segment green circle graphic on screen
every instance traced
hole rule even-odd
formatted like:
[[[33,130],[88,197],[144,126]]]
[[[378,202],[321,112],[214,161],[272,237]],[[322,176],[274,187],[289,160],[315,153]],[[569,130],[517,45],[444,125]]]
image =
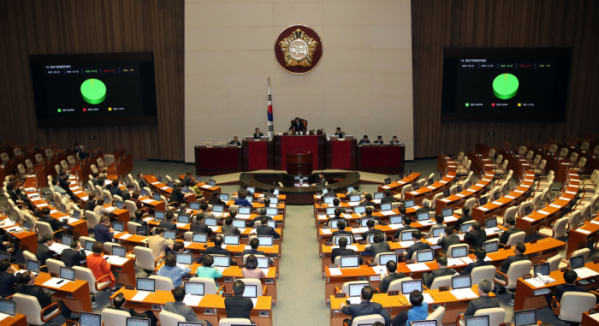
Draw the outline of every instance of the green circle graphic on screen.
[[[90,104],[98,104],[104,101],[106,97],[106,88],[105,84],[101,81],[97,79],[86,79],[82,84],[80,89],[84,100]]]
[[[519,86],[519,81],[517,77],[511,74],[507,73],[503,73],[496,77],[493,82],[493,91],[495,96],[500,99],[507,100],[513,98],[517,93]]]

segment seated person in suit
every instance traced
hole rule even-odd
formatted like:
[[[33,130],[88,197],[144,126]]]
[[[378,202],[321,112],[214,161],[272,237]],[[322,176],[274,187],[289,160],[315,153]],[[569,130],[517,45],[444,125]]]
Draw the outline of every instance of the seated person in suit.
[[[49,306],[54,303],[52,300],[52,294],[47,291],[41,287],[34,284],[36,278],[35,274],[30,271],[26,271],[20,275],[19,283],[16,288],[16,293],[27,295],[37,298],[39,305],[43,309]],[[61,309],[61,315],[66,319],[70,319],[71,311],[62,300],[57,300],[58,303]],[[50,311],[54,310],[51,307]]]
[[[449,226],[445,228],[445,233],[446,235],[437,242],[438,246],[442,247],[442,254],[445,256],[449,255],[448,254],[448,248],[453,245],[458,244],[460,244],[460,237],[457,235],[453,234],[453,228]]]
[[[184,243],[180,241],[176,241],[173,246],[173,250],[172,248],[173,253],[191,253],[191,251],[184,248]],[[192,259],[193,262],[199,264],[202,262],[200,257],[197,257]]]
[[[143,207],[143,206],[140,200],[139,201],[140,193],[141,192],[135,191],[134,191],[131,196],[131,201],[133,201],[138,209],[142,209]]]
[[[143,210],[137,209],[135,212],[135,218],[130,221],[140,224],[142,226],[148,226],[147,222],[143,220],[144,212]]]
[[[486,252],[483,248],[479,248],[474,251],[474,253],[476,260],[470,264],[459,273],[462,275],[470,275],[473,269],[477,267],[493,265],[489,262],[485,260],[486,256]]]
[[[465,233],[464,239],[471,242],[472,246],[472,249],[482,248],[485,241],[487,241],[487,235],[485,231],[486,230],[481,229],[481,224],[477,221],[473,223],[472,224],[472,225],[466,234]]]
[[[339,207],[340,203],[340,199],[338,198],[334,198],[333,201],[333,207]],[[343,207],[342,209],[344,209]]]
[[[420,291],[416,290],[409,294],[409,298],[412,308],[407,311],[401,311],[397,316],[393,318],[390,325],[397,326],[411,326],[411,322],[416,321],[425,320],[428,316],[428,304],[424,301],[424,297]]]
[[[394,239],[398,239],[400,237],[400,233],[404,231],[408,231],[411,230],[417,231],[417,229],[412,227],[411,228],[412,218],[409,216],[405,215],[405,209],[404,209],[402,214],[402,208],[404,207],[400,207],[400,213],[403,217],[402,221],[403,225],[403,228],[399,228],[395,233],[393,236]]]
[[[92,246],[92,254],[87,257],[87,266],[92,272],[98,283],[109,281],[111,282],[109,287],[114,290],[117,282],[111,270],[111,265],[104,259],[103,252],[104,245],[99,242],[95,242]]]
[[[62,230],[65,224],[57,219],[53,217],[50,216],[50,211],[49,207],[45,206],[47,207],[43,207],[41,211],[42,215],[43,216],[39,217],[39,221],[47,223],[51,226],[53,232],[57,231]],[[61,236],[60,233],[57,233],[53,236],[57,238]]]
[[[393,138],[390,142],[390,144],[399,144],[399,142],[397,136],[393,136]]]
[[[353,319],[360,316],[371,315],[375,314],[380,315],[385,319],[385,325],[390,325],[391,321],[390,315],[388,314],[387,310],[383,308],[381,304],[372,302],[371,301],[374,291],[371,286],[364,286],[361,291],[361,298],[362,302],[359,304],[346,305],[345,303],[341,303],[340,307],[343,314],[351,316],[351,319],[346,319],[342,322],[352,326]]]
[[[262,225],[260,225],[256,227],[256,231],[257,235],[272,235],[274,240],[275,239],[280,239],[280,235],[276,232],[274,228],[268,226],[268,219],[265,215],[261,220]]]
[[[120,188],[119,187],[119,181],[120,180],[116,179],[114,180],[113,180],[110,188],[110,192],[111,196],[117,195],[121,197],[122,197],[122,193]]]
[[[15,293],[14,284],[16,284],[19,280],[16,275],[17,269],[13,268],[9,260],[8,259],[4,259],[0,261],[0,295],[3,299]]]
[[[436,260],[439,269],[431,271],[431,273],[423,273],[422,278],[424,284],[430,289],[433,282],[436,277],[448,276],[452,276],[457,274],[456,270],[447,268],[448,261],[446,257],[439,255]]]
[[[433,225],[429,231],[429,236],[431,237],[433,236],[432,231],[434,229],[439,228],[443,228],[447,227],[447,224],[444,223],[444,219],[443,215],[439,214],[436,214],[434,218],[436,222],[437,223]]]
[[[479,298],[474,299],[470,301],[464,314],[465,317],[474,316],[477,310],[481,309],[496,308],[500,308],[500,304],[497,298],[491,297],[489,296],[489,292],[493,290],[492,283],[488,280],[484,279],[479,282],[478,287],[478,292]]]
[[[341,129],[340,127],[336,127],[336,130],[334,135],[337,136],[339,136],[340,132],[341,134]]]
[[[121,190],[121,195],[123,202],[127,200],[131,200],[131,195],[133,192],[133,185],[130,184],[126,186],[126,190]]]
[[[263,136],[263,133],[261,133],[259,128],[255,128],[255,133],[253,135],[254,139],[261,139],[259,138]]]
[[[177,231],[177,227],[176,223],[173,222],[174,213],[171,211],[167,211],[165,214],[165,220],[164,220],[159,223],[159,227],[161,227],[167,230],[172,230]]]
[[[80,266],[82,261],[86,260],[86,253],[81,247],[78,241],[72,241],[70,247],[71,248],[64,249],[61,254],[60,260],[64,263],[66,267],[72,268],[74,266]]]
[[[92,174],[92,177],[91,181],[93,186],[99,186],[101,187],[104,186],[99,183],[100,174],[96,172]]]
[[[500,272],[504,274],[496,273],[496,278],[503,280],[505,280],[505,275],[508,271],[511,264],[515,262],[524,260],[528,260],[528,256],[524,255],[526,248],[525,244],[519,241],[513,250],[514,255],[508,256],[506,260],[502,262]],[[501,285],[497,284],[500,294],[505,293],[505,289]]]
[[[46,260],[50,258],[54,258],[55,257],[53,256],[58,254],[49,248],[52,246],[54,242],[53,236],[49,235],[44,235],[41,240],[40,243],[41,243],[38,247],[35,254],[37,259],[40,263],[40,266],[46,265]],[[44,269],[43,267],[42,270]]]
[[[304,124],[300,119],[299,117],[296,117],[289,128],[289,130],[295,132],[299,132],[306,131],[306,128]]]
[[[96,194],[92,192],[93,193],[89,193],[88,198],[88,199],[86,202],[84,207],[84,211],[91,211],[93,212],[96,206],[96,202],[95,197],[96,199]]]
[[[213,230],[208,226],[204,223],[204,214],[200,213],[196,215],[195,222],[190,223],[190,231],[194,233],[206,233],[209,237],[212,236]],[[236,212],[234,209],[233,212],[234,210],[236,214]]]
[[[328,226],[330,221],[336,219],[342,219],[345,223],[345,220],[341,215],[343,211],[342,208],[336,208],[335,210],[335,214],[334,216],[329,218],[325,223],[326,226]],[[347,226],[347,223],[346,224]]]
[[[145,189],[143,188],[149,187],[145,180],[143,173],[139,172],[137,174],[137,181],[140,188],[141,189]]]
[[[430,249],[430,245],[421,241],[422,239],[422,233],[419,231],[414,231],[412,234],[414,244],[409,247],[406,255],[406,259],[413,259],[413,254],[417,251],[426,249]]]
[[[167,302],[164,307],[164,310],[184,317],[186,322],[191,323],[198,323],[202,322],[206,325],[211,325],[209,322],[199,319],[193,309],[185,304],[183,301],[185,297],[185,289],[182,287],[176,287],[173,291],[173,296],[176,302]]]
[[[236,136],[235,135],[233,140],[229,142],[229,145],[240,146],[241,146],[241,144],[238,140],[238,137]]]
[[[262,207],[257,210],[257,211],[259,215],[252,220],[247,223],[249,227],[254,227],[255,223],[255,222],[263,220],[262,219],[262,217],[266,217],[268,221],[269,220],[273,220],[274,219],[270,216],[267,216],[266,213],[266,208],[264,207]],[[265,205],[266,207],[266,204]]]
[[[111,222],[109,216],[102,216],[99,223],[94,226],[94,234],[96,241],[103,243],[107,242],[111,242],[114,235],[114,230],[111,226]]]
[[[229,250],[222,248],[222,244],[224,240],[223,236],[221,235],[216,235],[214,238],[214,246],[210,247],[207,247],[205,251],[205,255],[210,255],[215,254],[229,256],[231,265],[237,265],[233,260],[230,254]]]
[[[237,227],[232,225],[233,219],[233,217],[229,216],[225,218],[225,223],[221,226],[223,236],[224,235],[241,235],[240,231]]]
[[[384,233],[379,229],[375,229],[375,222],[374,220],[370,220],[366,223],[368,230],[365,232],[364,232],[362,236],[363,240],[367,240],[370,235],[373,234],[381,234],[384,238]],[[379,223],[380,225],[380,220]]]
[[[335,264],[335,258],[339,256],[343,256],[358,255],[353,249],[347,249],[348,240],[345,238],[340,238],[338,242],[339,246],[339,248],[334,248],[332,249],[331,258],[331,262]],[[363,260],[361,256],[359,258],[359,263],[362,264]]]
[[[569,292],[588,292],[586,288],[580,286],[576,286],[575,283],[578,277],[576,271],[572,270],[569,270],[563,273],[565,284],[559,285],[554,289],[553,294],[550,293],[545,295],[547,302],[551,308],[551,304],[552,296],[556,297],[557,302],[561,302],[561,299],[564,293]]]
[[[366,194],[363,201],[358,205],[363,206],[371,206],[375,207],[376,204],[371,200],[373,199],[371,194]]]
[[[381,280],[379,287],[379,290],[384,293],[388,292],[389,285],[394,281],[408,277],[403,273],[401,272],[397,273],[396,271],[397,267],[397,263],[391,260],[386,263],[386,266],[388,273],[385,273],[385,277]]]
[[[184,177],[182,183],[183,181],[183,186],[188,186],[191,184],[189,184],[192,178],[193,172],[191,171],[187,171],[185,176]]]
[[[205,254],[202,258],[202,266],[198,267],[196,271],[196,277],[210,278],[214,279],[215,283],[218,287],[217,279],[222,277],[222,273],[220,270],[213,267],[212,266],[214,262],[214,258],[209,254]]]
[[[245,249],[242,254],[242,256],[251,254],[256,255],[261,255],[266,256],[264,252],[259,250],[258,251],[259,244],[259,240],[256,238],[252,238],[249,242],[251,249]],[[269,264],[273,264],[273,260],[269,258]]]
[[[454,225],[454,229],[456,230],[460,230],[461,224],[465,222],[473,220],[471,215],[469,215],[470,211],[469,207],[465,206],[462,208],[462,212],[463,214]]]
[[[431,202],[430,200],[425,198],[421,203],[422,207],[417,210],[417,213],[434,211],[433,207],[432,209],[431,206]]]
[[[314,186],[325,187],[327,183],[325,176],[323,172],[321,172],[317,175],[319,176],[319,181],[317,183],[313,183],[312,186]]]
[[[154,235],[150,236],[148,240],[148,246],[152,251],[154,255],[155,259],[166,255],[167,248],[171,252],[174,244],[173,240],[164,238],[164,228],[160,227],[156,227]],[[209,247],[205,250],[208,251]]]
[[[207,202],[202,202],[200,205],[200,210],[198,214],[203,214],[204,216],[204,218],[215,218],[215,217],[212,213],[211,214],[212,210]]]
[[[262,269],[257,268],[258,266],[258,261],[255,255],[252,254],[247,257],[245,266],[242,271],[243,277],[244,278],[248,278],[259,279],[266,276],[262,270]]]
[[[181,287],[183,283],[181,278],[185,276],[191,272],[191,268],[187,266],[178,265],[174,254],[168,254],[165,260],[165,264],[157,271],[156,275],[170,278],[175,288]]]
[[[211,197],[208,201],[208,204],[213,205],[223,205],[224,207],[225,203],[220,198],[220,192],[216,191],[214,191],[213,194],[212,199]]]
[[[515,218],[511,217],[510,217],[506,219],[506,223],[509,229],[502,233],[500,239],[500,243],[505,245],[510,236],[511,235],[522,231],[521,229],[516,227],[516,222]]]
[[[351,235],[353,240],[353,234],[351,231],[347,231],[345,230],[346,226],[345,222],[341,221],[338,221],[336,227],[337,225],[337,231],[335,231],[331,234],[331,238],[326,242],[331,242],[333,238],[337,235]]]
[[[53,188],[55,192],[59,193],[59,194],[64,196],[67,195],[67,192],[60,186],[59,181],[58,179],[53,179],[52,182]]]
[[[375,234],[373,239],[374,243],[366,247],[365,248],[365,252],[371,252],[374,257],[378,254],[382,253],[383,252],[388,252],[390,251],[390,247],[389,243],[384,241],[384,237],[382,234],[378,233],[376,234]]]
[[[147,311],[142,313],[137,313],[134,309],[124,308],[126,301],[125,297],[123,293],[119,293],[112,299],[113,307],[109,309],[112,309],[127,312],[129,313],[131,317],[140,318],[149,318],[151,322],[151,326],[156,326],[158,320],[155,316],[151,311]]]
[[[326,197],[337,197],[337,195],[334,191],[333,193],[333,189],[329,187],[328,189],[327,187],[328,192],[322,196]]]
[[[384,203],[391,203],[395,202],[395,198],[391,195],[391,191],[388,189],[387,188],[384,192],[384,198],[381,199],[381,204]]]
[[[381,146],[384,142],[382,138],[383,137],[379,135],[377,138],[378,139],[373,142],[375,144],[381,144]]]
[[[247,207],[252,207],[252,204],[246,199],[247,193],[245,190],[242,190],[238,191],[238,198],[235,200],[234,205],[242,206]]]
[[[366,144],[370,144],[370,142],[367,135],[364,135],[362,140],[359,141],[358,145]]]
[[[185,202],[185,196],[182,190],[183,185],[182,182],[179,182],[174,185],[171,195],[169,199],[169,203],[174,204],[180,205],[181,203]]]
[[[250,314],[253,308],[253,304],[251,299],[243,297],[245,286],[244,282],[238,279],[234,282],[233,289],[234,296],[225,298],[224,303],[225,303],[226,313],[227,318],[239,318],[250,319]]]

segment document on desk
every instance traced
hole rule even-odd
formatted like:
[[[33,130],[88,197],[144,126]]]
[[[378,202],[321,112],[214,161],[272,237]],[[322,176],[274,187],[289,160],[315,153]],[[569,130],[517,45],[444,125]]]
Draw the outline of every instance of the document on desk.
[[[425,240],[432,244],[435,245],[437,244],[440,239],[440,237],[436,237],[438,238],[430,238]]]
[[[236,214],[236,218],[243,219],[248,219],[252,216],[249,214],[238,214],[237,216]]]
[[[122,236],[118,239],[120,240],[127,239],[133,235],[131,234],[126,234]]]
[[[189,247],[190,246],[192,242],[190,241],[184,241],[184,247]]]
[[[324,234],[331,234],[331,229],[321,229],[323,235]]]
[[[349,203],[348,204],[348,205],[353,207],[358,206],[359,206],[360,202],[351,202]]]
[[[106,256],[108,257],[107,262],[111,264],[117,265],[121,265],[125,264],[128,260],[128,258],[121,257],[115,256]]]
[[[6,222],[2,225],[3,229],[5,227],[9,227],[15,225],[15,222],[9,219],[5,219],[4,221]]]
[[[68,283],[72,281],[70,281],[65,279],[57,278],[53,278],[42,284],[42,285],[46,287],[59,288]]]
[[[508,195],[507,195],[504,197],[511,199],[515,199],[515,197]]]
[[[527,221],[530,222],[535,222],[535,219],[534,219],[527,217],[523,217],[522,219]]]
[[[61,244],[62,243],[58,243],[54,242],[49,248],[51,250],[57,253],[58,254],[62,254],[63,250],[64,250],[70,247],[69,246]]]
[[[256,298],[251,298],[253,305],[254,309],[256,305],[257,304],[257,300],[259,299]]]
[[[551,204],[548,206],[554,207],[559,209],[563,207],[558,205],[552,204]]]
[[[361,297],[359,296],[355,296],[353,297],[349,297],[348,299],[350,302],[350,304],[356,304],[356,305],[361,303]]]
[[[323,214],[319,214],[318,217],[319,220],[326,220],[327,218],[327,216]]]
[[[475,261],[468,257],[463,257],[459,259],[463,261],[463,263],[468,264],[472,263],[473,262]]]
[[[598,224],[599,226],[599,221],[596,221],[594,220],[589,223],[595,224]]]
[[[448,266],[451,266],[462,265],[463,263],[464,262],[460,259],[456,258],[448,258]]]
[[[529,284],[535,288],[537,288],[541,287],[545,285],[543,282],[538,281],[534,278],[530,278],[525,280],[524,281]]]
[[[458,218],[452,216],[448,216],[444,218],[444,222],[454,222],[458,220]]]
[[[426,302],[428,304],[433,304],[435,302],[431,295],[428,293],[422,293],[424,298],[424,302]]]
[[[414,241],[403,241],[399,242],[401,247],[409,247],[415,243]]]
[[[464,289],[451,290],[450,292],[459,300],[475,298],[478,298],[478,296],[469,288],[466,288]]]
[[[455,196],[461,197],[465,197],[465,195],[463,194],[458,193],[454,195],[457,195]]]
[[[342,275],[341,269],[339,268],[329,268],[329,274],[332,276],[338,276]]]
[[[445,198],[439,200],[441,200],[441,201],[445,202],[449,202],[452,200]]]
[[[387,269],[386,266],[373,266],[372,268],[375,273],[379,275],[383,272],[387,273]]]
[[[213,231],[215,232],[218,231],[219,227],[217,226],[209,226],[212,230]]]
[[[194,306],[194,307],[198,306],[201,301],[203,298],[203,296],[197,295],[185,295],[183,302],[185,305],[190,306]]]
[[[5,319],[10,316],[10,315],[2,313],[0,313],[0,321],[4,320]]]
[[[390,211],[381,211],[380,213],[385,216],[388,216],[398,214],[392,210],[388,210]]]
[[[155,200],[151,199],[147,199],[143,200],[140,202],[144,203],[148,204],[153,202]]]
[[[599,321],[599,313],[597,313],[589,315],[589,317],[593,318],[594,320]]]
[[[355,251],[358,251],[358,249],[356,245],[350,245],[346,246],[346,249],[351,249]],[[338,244],[337,246],[333,246],[330,248],[334,249],[339,248]]]
[[[577,229],[574,231],[580,232],[584,234],[588,234],[587,235],[591,233],[591,231],[589,230]]]
[[[152,292],[146,291],[138,291],[138,293],[130,300],[132,301],[136,301],[143,302],[143,300]]]
[[[355,234],[358,233],[363,233],[367,231],[368,231],[368,227],[362,227],[360,228],[352,228],[351,232]]]
[[[404,227],[404,225],[402,224],[392,224],[388,225],[388,227],[394,230],[397,230]]]
[[[206,189],[210,189],[213,187],[209,185],[204,185],[200,187]]]
[[[381,188],[385,189],[389,189],[391,187],[387,186],[381,186]]]
[[[574,269],[574,270],[580,278],[587,278],[599,275],[599,273],[596,272],[586,267],[579,267],[581,268]]]
[[[418,222],[422,225],[431,225],[436,223],[435,221],[431,220],[428,220],[424,221],[420,221]]]
[[[270,268],[261,268],[261,269],[265,276],[268,276]]]
[[[413,272],[422,271],[428,271],[429,269],[429,267],[424,263],[416,263],[414,264],[409,264],[405,265]]]

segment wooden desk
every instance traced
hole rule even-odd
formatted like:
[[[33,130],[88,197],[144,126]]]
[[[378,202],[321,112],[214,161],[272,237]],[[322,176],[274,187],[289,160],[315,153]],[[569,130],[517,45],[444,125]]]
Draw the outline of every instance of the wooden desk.
[[[125,285],[129,285],[136,286],[135,267],[135,260],[132,258],[125,258],[128,260],[121,264],[110,263],[113,274],[118,274],[117,280],[117,284]],[[105,256],[107,255],[102,255]]]
[[[123,232],[119,234],[114,236],[113,238],[118,240],[118,243],[126,247],[127,247],[127,252],[133,251],[136,246],[138,246],[147,247],[149,237],[142,236],[136,235],[129,235],[131,236],[125,239],[120,239],[124,236],[129,233]]]
[[[356,152],[357,144],[355,139],[345,140],[332,139],[326,142],[326,169],[333,169],[356,170]]]
[[[161,308],[168,302],[174,302],[174,298],[171,291],[157,291],[148,295],[142,302],[132,301],[133,297],[137,294],[137,290],[126,290],[124,287],[117,291],[110,297],[111,301],[118,293],[123,293],[125,297],[126,301],[125,307],[138,310],[153,311],[157,318]],[[218,325],[219,320],[226,317],[226,312],[224,302],[225,298],[219,295],[207,294],[200,302],[198,306],[192,307],[199,318],[208,321],[214,325]],[[252,321],[261,326],[272,326],[272,300],[270,297],[262,296],[258,298],[256,305],[252,311],[250,317]],[[156,305],[161,307],[154,307]]]
[[[379,186],[378,188],[378,192],[383,192],[386,190],[390,190],[392,194],[392,195],[397,194],[401,194],[401,190],[405,184],[412,184],[418,180],[420,178],[421,174],[417,172],[412,172],[412,173],[404,177],[403,179],[392,182],[391,184]]]
[[[357,170],[369,172],[389,174],[396,174],[404,172],[405,151],[405,146],[399,145],[400,146],[386,144],[384,145],[373,144],[370,146],[358,146],[357,151],[356,166]]]
[[[243,162],[242,170],[245,171],[261,170],[266,169],[273,169],[274,163],[273,154],[274,150],[272,141],[262,140],[255,141],[252,137],[247,137],[243,141],[243,154],[241,159]],[[252,139],[248,141],[248,138]]]
[[[233,147],[214,147],[208,148],[204,146],[197,146],[194,148],[195,160],[196,175],[212,176],[215,175],[239,172],[244,171],[243,160],[243,148]]]
[[[584,312],[583,315],[581,323],[581,325],[588,326],[599,326],[599,321],[591,317],[590,317],[588,312]]]
[[[279,246],[275,244],[271,247],[267,247],[263,246],[259,247],[259,250],[263,251],[267,257],[270,257],[274,262],[273,266],[279,269],[279,259],[283,256],[279,253],[281,252]],[[238,265],[242,265],[242,254],[245,249],[246,245],[240,245],[236,246],[232,245],[227,245],[225,249],[229,250],[231,257]],[[203,254],[207,247],[213,247],[215,243],[211,242],[204,244],[205,243],[185,242],[185,249],[189,249],[193,252],[198,252]]]
[[[479,198],[490,187],[492,182],[494,178],[494,172],[486,172],[486,174],[475,184],[459,193],[457,193],[446,198],[437,199],[435,206],[435,210],[436,214],[441,214],[443,209],[449,207],[453,207],[454,209],[463,207],[467,199],[472,198]]]
[[[599,238],[599,214],[591,222],[585,221],[585,225],[575,230],[570,230],[568,238],[568,246],[566,256],[567,257],[573,252],[579,249],[586,248],[589,243],[596,242]]]
[[[52,278],[49,273],[45,273],[41,272],[36,278],[34,284],[51,290],[56,292],[51,296],[55,300],[62,300],[70,310],[76,313],[83,311],[86,312],[93,312],[92,308],[91,299],[88,282],[80,280],[76,280],[63,285],[59,288],[44,286],[43,283],[44,283]]]
[[[273,137],[274,153],[274,170],[284,170],[286,167],[286,154],[295,152],[300,148],[313,154],[313,169],[318,170],[324,170],[326,157],[325,150],[326,136],[322,135],[276,135]]]
[[[33,253],[37,252],[38,242],[38,237],[37,233],[24,230],[20,232],[8,232],[7,230],[15,227],[14,225],[12,226],[0,226],[0,228],[7,234],[9,239],[20,243],[20,249],[27,250]],[[1,221],[8,218],[4,216],[0,218]],[[17,224],[19,226],[23,225]]]
[[[133,169],[133,157],[130,155],[124,156],[125,150],[120,150],[115,153],[115,161],[108,166],[106,174],[107,174],[107,179],[111,180],[115,180],[120,177],[124,177],[128,175]]]
[[[27,326],[27,320],[25,315],[20,314],[16,313],[14,317],[10,316],[0,321],[0,326]]]

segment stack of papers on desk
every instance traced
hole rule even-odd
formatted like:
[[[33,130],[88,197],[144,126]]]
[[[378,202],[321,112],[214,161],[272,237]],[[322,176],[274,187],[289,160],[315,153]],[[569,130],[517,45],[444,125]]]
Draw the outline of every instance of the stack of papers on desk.
[[[15,225],[15,222],[7,218],[7,219],[4,220],[5,223],[1,226],[4,227],[9,227]]]
[[[140,202],[144,203],[148,204],[153,202],[155,200],[151,199],[147,199],[143,200]]]
[[[49,205],[46,203],[39,203],[34,205],[37,207],[44,207]]]
[[[444,222],[454,222],[458,220],[458,218],[452,216],[448,216],[444,218]]]
[[[210,189],[213,187],[209,185],[204,185],[200,187],[206,189]]]
[[[319,220],[326,220],[327,218],[328,217],[324,214],[319,214],[318,217]]]
[[[127,239],[133,235],[131,234],[126,234],[124,235],[119,238],[120,240]]]
[[[219,227],[220,226],[209,226],[212,230],[213,231],[215,232],[218,231]]]
[[[350,302],[350,304],[360,304],[361,302],[361,298],[360,296],[356,296],[354,297],[349,297],[348,299]]]
[[[257,234],[257,229],[253,228],[250,232],[250,234]]]
[[[380,275],[383,272],[387,273],[387,269],[386,266],[373,266],[372,268],[375,273]]]
[[[171,189],[167,186],[160,188],[162,190],[166,190]]]
[[[468,257],[463,257],[459,259],[462,260],[465,264],[469,264],[475,261]]]
[[[186,223],[176,223],[176,226],[179,227],[184,227],[189,224]]]
[[[51,250],[57,253],[58,254],[62,254],[63,250],[64,250],[70,247],[69,246],[59,243],[54,242],[49,248]]]
[[[433,304],[435,302],[431,295],[428,293],[422,293],[424,298],[424,302],[426,302],[428,304]]]
[[[543,210],[538,210],[540,211],[536,211],[538,212],[545,215],[549,215],[550,213]]]
[[[581,267],[574,270],[580,278],[587,278],[599,275],[599,273],[596,272],[586,267]]]
[[[413,272],[422,271],[428,271],[429,269],[429,267],[424,263],[416,263],[414,264],[409,264],[405,265]]]
[[[463,263],[464,262],[460,259],[456,258],[448,258],[448,266],[451,266],[462,265]]]
[[[396,230],[404,227],[404,225],[402,224],[389,224],[388,227],[394,230]]]
[[[355,234],[356,233],[363,233],[367,231],[368,231],[368,227],[362,227],[360,228],[352,228],[351,232]]]
[[[261,268],[261,269],[265,276],[268,276],[270,268]]]
[[[36,191],[36,188],[31,187],[29,188],[25,188],[25,191]]]
[[[11,317],[10,315],[2,313],[0,313],[0,321],[1,321],[9,317]]]
[[[115,256],[109,255],[111,256],[105,256],[106,259],[107,257],[107,262],[111,264],[120,265],[122,265],[128,261],[128,258],[121,257]]]
[[[326,235],[331,235],[332,233],[330,229],[321,229],[322,233]]]
[[[523,217],[523,221],[524,220],[531,222],[535,222],[535,219],[528,217]]]
[[[152,217],[148,217],[143,219],[143,220],[147,222],[149,222],[155,219]]]
[[[558,208],[562,208],[563,207],[558,205],[552,204],[551,204],[548,206],[554,207],[560,209]]]
[[[497,233],[501,232],[500,231],[500,229],[496,227],[492,228],[486,229],[484,229],[487,235]]]
[[[352,207],[359,206],[360,202],[349,202],[348,205]]]
[[[377,204],[380,204],[381,203],[381,199],[374,199],[373,202]]]
[[[441,200],[441,201],[445,202],[449,202],[452,200],[445,198],[439,200]]]
[[[6,231],[13,233],[18,233],[23,231],[24,230],[20,227],[14,227]]]
[[[458,234],[458,237],[461,239],[459,240],[464,240],[465,234]]]
[[[235,218],[242,219],[248,219],[252,216],[249,214],[239,214],[235,216],[237,217]]]
[[[457,195],[455,196],[461,197],[465,197],[465,195],[460,193],[458,193],[454,195]]]
[[[409,247],[415,243],[414,241],[403,241],[399,242],[401,247]]]
[[[241,232],[239,233],[244,233],[246,229],[247,228],[239,228],[237,229]]]
[[[450,292],[459,300],[475,298],[478,298],[478,294],[477,296],[470,288],[465,288],[463,289],[451,290]]]
[[[599,224],[599,221],[596,221],[594,220],[589,223],[595,224]]]
[[[577,229],[575,230],[584,234],[588,234],[587,235],[591,233],[591,231],[589,230]]]
[[[388,189],[391,187],[387,186],[382,186],[383,189]]]
[[[343,275],[342,274],[341,269],[339,268],[329,268],[329,272],[331,276]]]
[[[497,201],[493,201],[492,204],[498,205],[502,205],[502,203]]]
[[[133,301],[137,301],[141,302],[152,292],[144,291],[138,291],[138,293],[130,300]]]
[[[159,184],[162,183],[158,181],[156,182],[150,183],[153,185]]]
[[[357,246],[353,245],[348,245],[347,244],[346,249],[351,249],[355,251],[359,251],[358,250]],[[338,246],[332,246],[331,248],[333,249],[338,248],[340,247]]]
[[[534,278],[530,278],[525,280],[523,280],[527,283],[536,288],[537,288],[541,287],[545,285],[545,283],[539,281]]]
[[[597,313],[589,315],[589,317],[593,318],[594,320],[599,321],[599,313]]]
[[[49,280],[42,284],[43,286],[48,287],[59,288],[68,283],[72,281],[70,281],[65,279],[57,278],[53,278]],[[56,284],[59,283],[60,281],[60,284]]]
[[[392,210],[388,210],[390,211],[384,211],[380,212],[382,215],[387,216],[398,214],[396,213]]]
[[[253,305],[254,309],[257,303],[258,298],[251,298]]]
[[[440,237],[436,237],[438,238],[430,238],[425,240],[432,244],[435,245],[437,244],[440,239]]]
[[[436,223],[435,221],[431,220],[428,220],[424,221],[420,221],[418,222],[422,225],[431,225]]]
[[[515,199],[515,197],[508,195],[507,195],[504,197],[511,199]]]
[[[185,295],[185,297],[183,301],[184,304],[188,306],[198,306],[200,302],[203,298],[203,296],[197,295]]]

